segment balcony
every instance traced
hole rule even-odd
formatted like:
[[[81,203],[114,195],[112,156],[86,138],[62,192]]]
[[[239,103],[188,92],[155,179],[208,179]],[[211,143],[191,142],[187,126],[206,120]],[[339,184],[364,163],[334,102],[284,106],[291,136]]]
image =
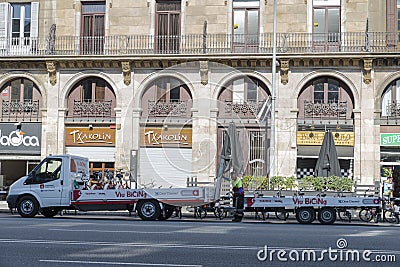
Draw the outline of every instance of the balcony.
[[[262,101],[248,101],[241,103],[243,102],[236,102],[225,100],[225,102],[221,102],[224,106],[219,108],[219,118],[238,118],[245,119],[243,118],[251,119],[255,119],[257,112],[264,102]]]
[[[190,111],[190,108],[188,107],[188,103],[184,101],[165,102],[159,101],[158,102],[152,101],[148,101],[148,116],[151,117],[188,117],[189,115],[188,111]]]
[[[1,104],[1,108],[0,121],[21,121],[25,122],[30,121],[41,121],[40,111],[39,100],[30,100],[18,101],[12,100],[10,101],[2,100]]]
[[[88,100],[77,100],[73,99],[72,113],[70,109],[69,109],[66,117],[67,121],[72,121],[77,122],[75,121],[104,122],[111,122],[115,121],[115,114],[113,114],[112,105],[112,100],[94,100],[96,101]]]
[[[264,33],[259,35],[197,34],[174,36],[128,35],[91,37],[59,36],[52,38],[47,37],[41,38],[0,38],[0,57],[29,56],[76,56],[93,55],[112,56],[145,55],[175,54],[192,55],[202,54],[206,55],[235,54],[259,54],[272,53],[273,43],[273,33]],[[310,33],[277,33],[277,52],[282,54],[289,53],[293,54],[316,53],[398,53],[398,37],[396,33],[378,32],[346,32],[344,33],[314,34]]]
[[[304,103],[304,119],[323,120],[345,120],[349,117],[347,113],[348,109],[347,101],[343,101],[326,103],[315,103],[311,101],[305,100]]]

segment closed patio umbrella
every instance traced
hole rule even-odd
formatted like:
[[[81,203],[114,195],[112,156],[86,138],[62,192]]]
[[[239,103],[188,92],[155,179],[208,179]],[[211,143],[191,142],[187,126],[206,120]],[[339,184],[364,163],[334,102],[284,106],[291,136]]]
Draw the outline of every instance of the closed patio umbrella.
[[[239,140],[235,123],[231,122],[229,125],[228,129],[223,135],[223,144],[221,152],[216,184],[215,193],[215,199],[219,199],[220,188],[221,182],[221,178],[229,178],[239,176],[243,174],[244,170],[244,162],[243,158],[242,149]],[[229,171],[229,177],[224,177],[224,174]]]
[[[325,177],[334,176],[341,176],[341,171],[336,149],[332,133],[329,131],[327,131],[324,136],[319,155],[315,168],[315,176]]]

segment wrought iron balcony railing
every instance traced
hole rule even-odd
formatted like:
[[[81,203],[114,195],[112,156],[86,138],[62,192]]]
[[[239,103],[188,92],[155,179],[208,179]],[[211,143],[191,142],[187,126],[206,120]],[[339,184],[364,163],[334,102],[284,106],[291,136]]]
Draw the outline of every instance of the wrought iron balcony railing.
[[[0,38],[0,56],[20,56],[73,55],[77,56],[84,55],[114,55],[118,56],[131,55],[182,54],[244,54],[272,53],[273,43],[273,33],[264,33],[259,35],[219,34],[197,34],[173,36],[129,35],[85,37],[51,35],[53,37],[35,38],[26,37],[20,38]],[[277,33],[277,53],[321,53],[374,52],[397,53],[399,39],[396,33],[380,32],[346,32],[342,33],[317,34],[309,33]]]
[[[28,100],[20,101],[12,100],[10,101],[2,100],[1,105],[1,112],[0,119],[3,121],[16,121],[20,120],[25,121],[39,121],[40,119],[39,115],[40,111],[39,100]]]
[[[242,118],[255,118],[257,113],[257,112],[263,103],[262,101],[253,101],[239,102],[229,101],[225,100],[224,106],[223,109],[220,109],[219,117],[222,118],[231,118],[235,117]]]
[[[148,101],[148,116],[151,117],[188,117],[190,109],[188,105],[188,102],[184,101],[163,102],[161,101]]]
[[[387,117],[387,119],[393,118],[398,119],[400,118],[400,101],[392,101],[388,103],[386,107],[386,114],[383,114],[383,116]]]
[[[88,100],[74,100],[73,103],[73,108],[72,112],[67,112],[67,117],[78,118],[97,118],[99,117],[104,118],[108,118],[112,117],[112,100],[105,101],[103,100],[94,100],[96,101]]]
[[[304,118],[320,119],[327,120],[343,120],[347,119],[347,112],[348,110],[347,101],[343,101],[326,103],[315,102],[306,100],[304,102]]]

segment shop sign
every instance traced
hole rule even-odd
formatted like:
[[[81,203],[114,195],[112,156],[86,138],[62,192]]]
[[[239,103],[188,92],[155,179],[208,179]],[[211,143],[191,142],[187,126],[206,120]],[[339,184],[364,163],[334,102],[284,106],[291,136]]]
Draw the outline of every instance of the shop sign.
[[[297,134],[297,145],[322,145],[323,137],[324,139],[325,132],[321,131],[298,131]],[[332,132],[333,138],[334,136],[334,141],[336,146],[354,146],[354,132]]]
[[[162,128],[141,128],[141,146],[150,147],[164,147],[168,146],[170,147],[175,146],[182,147],[186,147],[190,148],[192,145],[192,128],[170,128],[166,129]]]
[[[383,146],[400,146],[400,133],[381,133],[380,136],[380,145]]]
[[[66,146],[78,146],[82,147],[87,146],[115,146],[115,129],[106,128],[98,127],[91,128],[81,127],[66,127],[66,135],[65,142]]]
[[[40,153],[41,145],[41,123],[22,123],[21,130],[17,130],[15,123],[0,123],[0,154],[14,153],[18,151],[22,152],[23,155],[25,151],[29,154],[35,153],[34,154]]]

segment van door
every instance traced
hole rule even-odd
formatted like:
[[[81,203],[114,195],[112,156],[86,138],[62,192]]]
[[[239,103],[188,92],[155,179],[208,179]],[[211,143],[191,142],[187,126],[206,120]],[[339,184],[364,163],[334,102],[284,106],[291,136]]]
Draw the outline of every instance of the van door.
[[[30,174],[26,184],[30,184],[31,190],[37,194],[41,198],[42,202],[42,207],[59,206],[61,201],[61,197],[63,184],[63,181],[61,176],[62,160],[61,158],[47,158],[40,163]]]

